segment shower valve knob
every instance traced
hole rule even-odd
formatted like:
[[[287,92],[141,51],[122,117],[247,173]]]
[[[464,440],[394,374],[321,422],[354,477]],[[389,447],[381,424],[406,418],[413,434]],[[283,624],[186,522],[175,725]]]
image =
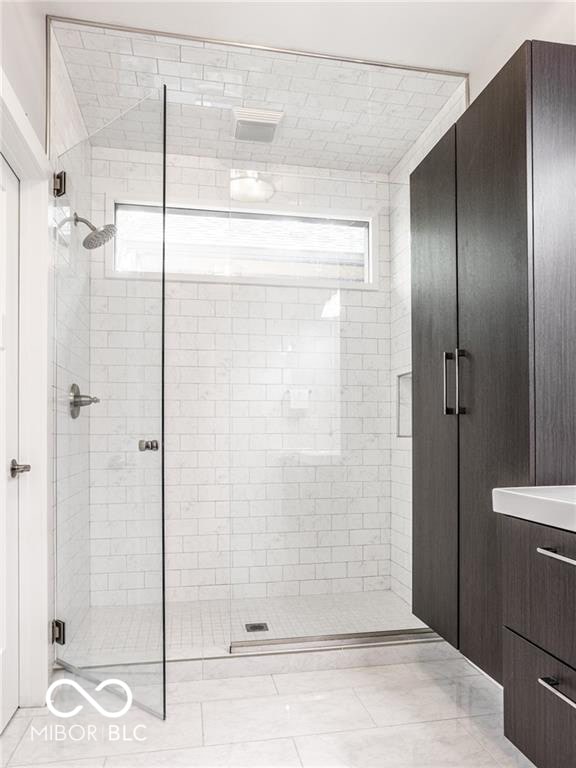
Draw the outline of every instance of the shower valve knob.
[[[77,384],[73,384],[70,388],[69,393],[69,402],[70,414],[74,420],[79,417],[81,407],[82,408],[94,404],[101,402],[99,398],[94,396],[81,394],[80,390]]]

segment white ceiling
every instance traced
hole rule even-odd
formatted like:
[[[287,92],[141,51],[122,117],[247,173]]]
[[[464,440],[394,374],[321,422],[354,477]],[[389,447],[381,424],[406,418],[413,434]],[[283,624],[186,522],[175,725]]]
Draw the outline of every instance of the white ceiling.
[[[168,89],[168,151],[172,153],[378,173],[389,173],[465,80],[456,76],[330,60],[313,57],[209,43],[59,22],[55,22],[54,29],[86,127],[93,144],[145,150],[161,150],[161,124],[154,103],[137,104],[165,84]],[[281,111],[283,117],[273,143],[236,141],[233,137],[233,107]]]
[[[470,73],[473,93],[495,72],[524,40],[532,38],[576,42],[576,6],[574,2],[515,0],[508,2],[484,1],[431,2],[374,0],[367,2],[310,2],[299,0],[287,2],[143,2],[91,2],[87,0],[72,2],[38,2],[45,12],[127,26],[257,44],[389,62],[418,67],[444,69]]]

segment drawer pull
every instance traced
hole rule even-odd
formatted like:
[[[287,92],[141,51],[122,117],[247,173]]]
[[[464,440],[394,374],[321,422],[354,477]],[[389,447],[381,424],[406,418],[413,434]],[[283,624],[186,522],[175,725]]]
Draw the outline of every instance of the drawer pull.
[[[566,563],[571,565],[576,566],[576,560],[567,557],[557,553],[557,551],[553,548],[546,548],[538,547],[536,551],[540,554]]]
[[[574,709],[576,709],[576,703],[568,697],[563,694],[558,690],[559,682],[556,678],[545,677],[543,678],[538,678],[538,683],[544,687],[547,690],[553,693],[557,697]]]

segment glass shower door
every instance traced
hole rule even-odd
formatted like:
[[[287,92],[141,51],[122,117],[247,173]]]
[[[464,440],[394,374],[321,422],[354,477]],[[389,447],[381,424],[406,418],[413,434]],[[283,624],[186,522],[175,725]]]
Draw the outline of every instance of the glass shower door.
[[[66,172],[66,195],[56,198],[53,213],[55,281],[54,301],[55,500],[56,555],[55,644],[57,661],[67,669],[97,683],[113,678],[128,685],[136,703],[156,715],[165,716],[164,512],[163,336],[164,324],[164,93],[156,92],[60,157],[58,169]],[[151,207],[145,222],[135,222],[126,211],[136,200]]]

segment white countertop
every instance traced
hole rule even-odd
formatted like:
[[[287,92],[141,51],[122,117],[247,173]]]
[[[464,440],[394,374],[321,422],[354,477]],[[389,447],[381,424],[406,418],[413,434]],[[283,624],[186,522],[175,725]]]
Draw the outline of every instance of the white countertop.
[[[538,486],[532,487],[498,488],[493,489],[493,508],[495,512],[562,529],[576,532],[576,485],[567,486]]]

